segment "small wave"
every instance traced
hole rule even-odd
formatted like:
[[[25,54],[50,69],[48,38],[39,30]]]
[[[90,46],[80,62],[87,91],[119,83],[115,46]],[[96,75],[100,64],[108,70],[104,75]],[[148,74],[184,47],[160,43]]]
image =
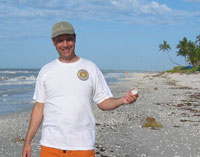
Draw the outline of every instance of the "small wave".
[[[8,77],[0,78],[0,81],[1,79],[0,85],[17,85],[30,84],[34,84],[36,80],[36,77],[32,75],[28,77],[26,76],[21,76],[13,78],[6,78]]]
[[[8,79],[10,78],[6,77],[0,76],[0,81],[10,80]]]
[[[34,71],[0,71],[0,73],[5,74],[12,74],[25,73],[37,73]]]
[[[21,79],[26,80],[31,80],[35,81],[36,79],[36,77],[32,75],[28,77],[24,76],[22,76]],[[19,76],[19,78],[20,78],[20,77]]]
[[[39,72],[39,69],[0,69],[0,75],[1,73],[4,74],[19,74],[19,73],[23,74],[24,73],[25,74],[30,73],[34,73],[34,74]]]
[[[18,87],[20,88],[14,88],[8,89],[10,88],[6,89],[1,90],[0,88],[0,94],[2,97],[6,97],[10,96],[10,94],[16,93],[20,93],[22,91],[26,91],[24,90],[29,91],[33,88],[25,89],[27,88],[22,88]]]
[[[12,78],[6,77],[0,77],[0,80],[9,81],[15,81],[28,80],[34,80],[35,82],[36,78],[34,75],[30,75],[32,76],[20,76]]]
[[[8,101],[5,99],[0,100],[3,102],[4,102]]]
[[[105,79],[106,78],[111,77],[117,78],[115,77],[120,77],[124,75],[123,73],[108,73],[104,74]]]
[[[35,84],[35,81],[10,81],[6,82],[1,83],[0,81],[0,85],[22,85]]]

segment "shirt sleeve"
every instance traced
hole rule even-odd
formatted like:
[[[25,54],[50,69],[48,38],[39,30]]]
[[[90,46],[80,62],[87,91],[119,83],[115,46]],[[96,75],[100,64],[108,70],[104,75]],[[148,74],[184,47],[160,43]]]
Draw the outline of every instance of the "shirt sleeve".
[[[93,101],[98,104],[111,97],[113,97],[113,96],[108,86],[102,73],[98,68],[97,66],[96,68],[95,81],[93,93]]]
[[[44,78],[44,74],[43,76],[42,71],[40,71],[37,77],[36,83],[35,90],[33,98],[34,100],[41,103],[45,103],[45,91]]]

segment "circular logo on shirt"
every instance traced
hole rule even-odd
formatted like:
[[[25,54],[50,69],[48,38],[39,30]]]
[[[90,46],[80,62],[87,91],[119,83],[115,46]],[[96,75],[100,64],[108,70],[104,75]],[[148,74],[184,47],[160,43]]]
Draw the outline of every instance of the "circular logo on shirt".
[[[84,81],[88,79],[89,78],[89,74],[86,70],[82,69],[78,71],[77,75],[79,79]]]

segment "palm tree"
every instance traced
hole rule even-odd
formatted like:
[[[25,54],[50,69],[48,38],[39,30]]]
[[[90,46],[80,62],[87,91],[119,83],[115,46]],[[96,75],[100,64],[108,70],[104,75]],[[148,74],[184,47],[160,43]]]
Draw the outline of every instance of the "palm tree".
[[[186,61],[190,63],[193,66],[199,65],[200,63],[200,53],[199,55],[200,51],[200,35],[197,35],[195,43],[190,40],[189,42],[185,36],[182,41],[179,41],[179,43],[176,48],[178,48],[179,49],[177,53],[178,53],[177,56],[180,55],[184,56]]]
[[[160,47],[159,51],[161,51],[161,49],[164,53],[165,51],[168,57],[172,63],[180,66],[181,65],[177,63],[172,60],[168,53],[169,50],[171,50],[171,48],[169,44],[168,45],[167,41],[164,40],[162,44],[159,45],[159,49]]]
[[[176,48],[179,49],[177,53],[177,56],[182,55],[180,56],[184,56],[185,60],[186,63],[187,59],[187,55],[189,54],[189,43],[186,37],[184,37],[182,41],[179,41],[179,43]]]
[[[200,46],[196,51],[197,61],[197,65],[200,66]]]
[[[196,38],[196,42],[195,40],[197,51],[196,49],[197,61],[197,65],[199,65],[200,67],[200,36],[199,34]]]
[[[200,50],[196,44],[194,42],[190,41],[189,41],[188,45],[189,49],[188,57],[188,61],[190,61],[190,63],[194,66],[200,65]]]
[[[194,43],[199,44],[200,44],[200,36],[199,34],[196,38],[196,42]]]

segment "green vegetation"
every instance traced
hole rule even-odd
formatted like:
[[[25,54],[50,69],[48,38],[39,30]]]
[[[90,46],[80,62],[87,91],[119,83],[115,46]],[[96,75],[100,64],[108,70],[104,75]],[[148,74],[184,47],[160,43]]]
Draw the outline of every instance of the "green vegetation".
[[[166,72],[177,73],[189,73],[187,74],[192,73],[200,72],[200,65],[198,66],[193,67],[189,66],[179,66],[175,67],[171,70],[167,70]]]
[[[174,72],[189,73],[193,73],[199,71],[200,71],[200,36],[199,34],[196,38],[196,41],[194,42],[190,40],[188,41],[189,40],[185,37],[184,36],[183,40],[179,41],[179,44],[175,47],[178,49],[177,54],[177,56],[182,56],[184,57],[187,64],[191,66],[182,66],[179,64],[173,61],[170,57],[168,53],[168,52],[171,48],[169,44],[164,40],[162,44],[159,45],[159,50],[161,50],[164,52],[166,52],[170,60],[173,64],[180,65],[176,67],[175,67],[171,70],[167,71],[170,72]]]

